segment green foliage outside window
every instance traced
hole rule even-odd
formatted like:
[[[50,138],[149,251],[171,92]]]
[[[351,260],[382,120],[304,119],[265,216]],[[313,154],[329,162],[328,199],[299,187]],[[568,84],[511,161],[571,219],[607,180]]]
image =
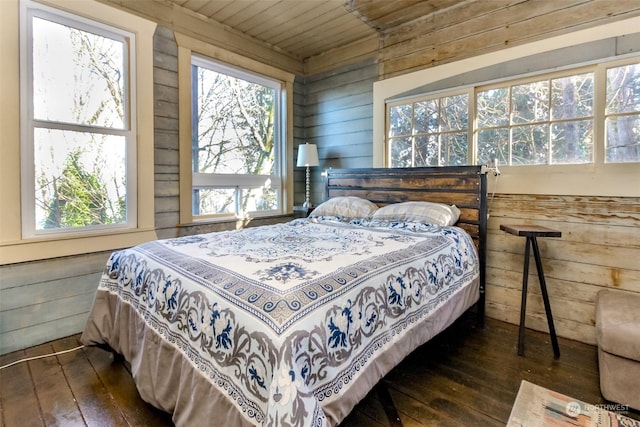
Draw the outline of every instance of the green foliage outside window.
[[[33,31],[31,57],[33,72],[30,83],[33,94],[32,124],[34,167],[35,228],[39,230],[66,229],[127,223],[126,135],[127,130],[126,59],[127,51],[126,44],[120,36],[114,34],[113,38],[84,30],[62,18],[58,23],[53,18],[32,16]]]
[[[126,214],[126,200],[122,196],[113,203],[109,198],[106,188],[97,175],[86,171],[80,160],[80,152],[76,151],[68,156],[61,175],[55,178],[53,187],[55,192],[49,200],[51,205],[47,207],[48,215],[44,228],[62,228],[79,227],[124,222]]]

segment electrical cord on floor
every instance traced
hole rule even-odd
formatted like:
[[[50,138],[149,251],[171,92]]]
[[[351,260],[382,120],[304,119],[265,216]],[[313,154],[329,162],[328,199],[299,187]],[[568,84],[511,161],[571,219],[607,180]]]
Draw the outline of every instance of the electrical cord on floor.
[[[5,365],[0,366],[0,370],[13,366],[20,363],[47,357],[55,356],[75,351],[79,350],[85,347],[84,345],[81,345],[72,349],[64,350],[53,353],[37,356],[21,359]]]

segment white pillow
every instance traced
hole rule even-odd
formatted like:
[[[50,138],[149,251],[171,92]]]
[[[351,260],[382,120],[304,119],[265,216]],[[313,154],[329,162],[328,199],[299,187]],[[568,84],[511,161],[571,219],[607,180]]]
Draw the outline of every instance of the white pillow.
[[[335,216],[349,218],[369,218],[378,209],[377,205],[368,200],[353,196],[342,196],[329,199],[321,204],[312,211],[311,216]]]
[[[454,205],[449,206],[445,204],[429,202],[406,202],[393,204],[381,207],[373,215],[373,219],[428,223],[447,226],[455,224],[459,218],[460,210]]]

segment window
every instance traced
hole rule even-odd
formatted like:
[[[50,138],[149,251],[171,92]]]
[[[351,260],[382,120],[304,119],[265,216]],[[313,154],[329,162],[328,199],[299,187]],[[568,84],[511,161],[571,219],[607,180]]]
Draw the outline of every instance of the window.
[[[23,111],[22,118],[22,174],[23,236],[51,235],[136,226],[135,120],[132,116],[130,82],[132,71],[128,66],[133,60],[132,46],[136,45],[133,34],[30,2],[26,12],[26,26],[23,35],[23,62],[26,66],[22,88]]]
[[[593,164],[598,161],[608,163],[640,162],[640,62],[621,66],[598,65],[552,74],[468,88],[467,94],[445,93],[435,97],[427,95],[407,101],[396,101],[387,105],[387,164],[392,167],[433,166],[468,164],[492,164],[496,158],[501,165],[516,166]],[[598,143],[605,155],[603,160],[596,159]],[[597,128],[604,128],[604,138],[597,133]],[[468,97],[475,100],[473,104],[467,102]]]
[[[410,104],[403,104],[390,107],[389,120],[389,157],[391,167],[406,167],[460,165],[465,165],[468,161],[468,94],[463,94],[455,95],[415,102]]]
[[[153,38],[156,27],[155,23],[102,3],[90,1],[47,0],[45,5],[31,0],[3,0],[0,16],[0,51],[2,58],[15,58],[0,62],[0,86],[2,90],[0,137],[2,144],[0,159],[0,264],[6,264],[112,250],[156,239],[154,194],[154,85],[149,76],[153,74]],[[57,57],[47,68],[43,66],[46,51],[70,54],[71,34],[89,38],[91,43],[102,44],[101,52],[109,52],[109,60],[118,60],[120,76],[112,74],[112,79],[120,84],[119,89],[112,87],[118,99],[123,100],[122,113],[106,112],[118,108],[111,92],[106,97],[99,78],[80,66],[82,58]],[[108,201],[113,205],[81,214],[78,206],[93,208],[105,199],[100,197],[73,208],[62,196],[73,191],[82,179],[83,201],[90,195],[110,194]],[[81,91],[72,92],[69,86],[72,74],[85,84],[96,84],[89,97]],[[126,156],[126,187],[112,182],[123,175],[115,168],[119,152]],[[54,198],[49,188],[46,199],[36,184],[55,181],[54,189],[62,188],[60,176],[64,177],[65,187]],[[34,51],[35,46],[41,45],[43,26],[61,30],[59,34],[48,33],[44,50]],[[95,101],[102,103],[105,111],[92,117]],[[92,162],[87,159],[89,150],[96,152],[98,157]],[[40,174],[36,175],[36,158],[45,159],[39,167]],[[104,162],[101,169],[104,174],[96,179],[99,162]],[[53,86],[46,83],[49,78],[55,78]],[[50,223],[35,220],[51,218]],[[77,106],[69,107],[69,102],[77,102]],[[122,152],[122,139],[127,146]],[[59,220],[60,227],[51,227]],[[117,188],[117,195],[109,188]],[[68,222],[61,220],[75,217]],[[71,205],[78,201],[73,197]]]
[[[482,164],[492,164],[495,158],[502,165],[531,165],[591,163],[593,159],[593,147],[594,73],[587,73],[533,81],[478,91],[476,95],[477,115],[476,133],[477,137],[477,161]]]
[[[640,64],[635,64],[607,69],[606,104],[606,109],[605,113],[606,121],[605,127],[606,131],[606,151],[605,162],[640,162]]]
[[[282,82],[198,56],[193,56],[191,68],[192,106],[192,213],[194,217],[207,218],[217,218],[244,217],[247,213],[256,216],[282,212],[281,150],[284,145],[282,102],[283,95]]]

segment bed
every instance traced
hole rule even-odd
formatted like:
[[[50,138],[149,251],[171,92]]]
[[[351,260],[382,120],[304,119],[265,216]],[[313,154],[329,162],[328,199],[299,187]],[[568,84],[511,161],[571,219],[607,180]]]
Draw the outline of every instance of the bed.
[[[487,213],[486,175],[480,166],[433,168],[328,170],[326,181],[327,206],[341,200],[365,200],[381,208],[363,217],[324,213],[286,223],[156,241],[113,253],[105,267],[81,341],[86,345],[105,346],[126,358],[142,399],[172,414],[175,425],[186,426],[223,422],[227,425],[312,426],[337,425],[385,374],[413,350],[450,325],[475,304],[480,324],[484,315],[485,246]],[[388,214],[411,200],[456,205],[458,217],[454,227],[375,215],[385,207]]]

